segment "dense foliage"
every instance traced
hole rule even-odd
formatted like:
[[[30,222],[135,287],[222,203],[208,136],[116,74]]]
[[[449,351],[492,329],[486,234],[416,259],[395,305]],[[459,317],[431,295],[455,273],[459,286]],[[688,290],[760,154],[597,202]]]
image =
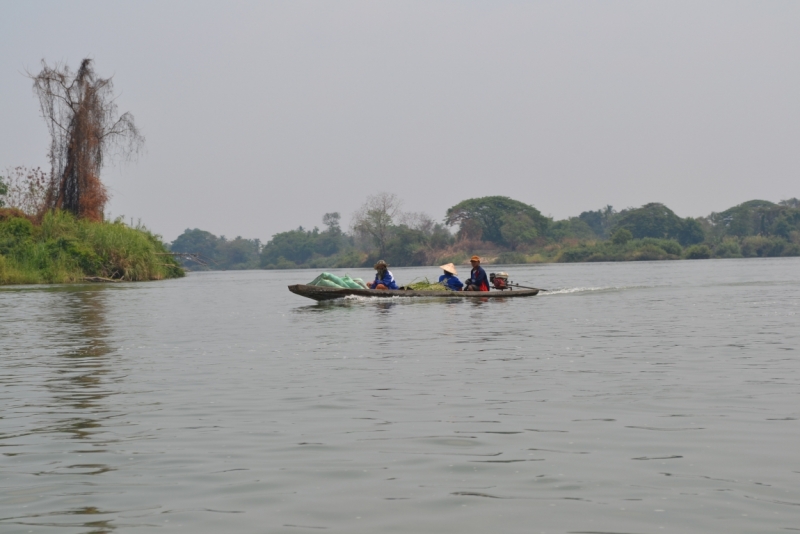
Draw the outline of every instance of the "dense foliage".
[[[0,208],[0,284],[27,284],[77,282],[88,276],[130,281],[155,280],[184,276],[183,269],[172,259],[158,236],[153,234],[143,227],[132,228],[119,220],[111,222],[98,222],[76,218],[69,213],[57,210],[45,213],[38,225],[18,210]]]
[[[778,236],[788,240],[792,237],[792,232],[800,231],[800,209],[798,209],[798,199],[793,198],[777,204],[768,201],[758,200],[749,201],[719,213],[713,213],[709,216],[708,220],[712,227],[711,235],[718,238],[729,236],[744,237],[757,235],[766,236]]]
[[[344,233],[339,226],[339,214],[327,214],[323,219],[329,228],[321,232],[318,228],[307,230],[303,228],[275,234],[261,251],[261,265],[265,268],[286,268],[309,267],[321,268],[336,267],[369,266],[379,259],[384,259],[392,265],[427,265],[432,261],[432,254],[452,243],[455,239],[444,226],[420,217],[404,217],[406,222],[388,224],[380,239],[376,239],[373,235],[361,236],[356,232],[352,235]]]
[[[218,269],[223,270],[254,269],[259,267],[259,253],[262,247],[258,239],[244,239],[238,235],[234,240],[229,240],[224,236],[218,237],[206,231],[201,230],[196,229],[188,229],[170,244],[170,248],[172,252],[193,254],[199,256],[196,260],[190,257],[180,257],[181,262],[187,267],[193,270]]]
[[[597,238],[608,238],[618,214],[610,204],[603,208],[595,211],[585,211],[580,214],[578,218],[586,224],[594,233]]]
[[[492,196],[465,200],[448,209],[445,218],[446,224],[451,226],[457,224],[461,226],[462,237],[476,237],[484,241],[502,245],[508,245],[513,248],[523,243],[533,241],[539,236],[545,234],[550,221],[532,206],[503,196]]]
[[[585,211],[578,216],[556,221],[544,216],[534,207],[506,197],[484,197],[462,201],[448,210],[443,225],[423,214],[400,212],[400,201],[394,195],[380,194],[370,198],[355,215],[350,233],[341,230],[339,213],[328,213],[323,218],[325,230],[300,228],[276,234],[257,253],[258,241],[240,240],[251,244],[248,260],[238,265],[253,265],[254,254],[258,255],[257,264],[264,268],[335,268],[370,266],[380,257],[395,266],[433,265],[452,262],[462,265],[473,254],[480,254],[486,263],[510,263],[615,261],[800,256],[800,200],[791,199],[775,203],[759,200],[746,202],[722,212],[699,218],[682,218],[660,202],[618,211],[609,205],[595,211]],[[210,268],[235,268],[217,252],[220,243],[233,243],[196,229],[187,232],[172,244],[172,250],[198,253],[218,263]],[[448,226],[458,225],[458,232],[453,236]]]
[[[336,231],[327,230],[322,232],[316,227],[312,230],[305,230],[302,226],[294,230],[275,234],[262,250],[260,258],[261,266],[266,268],[277,267],[294,267],[307,264],[313,259],[329,258],[334,266],[337,256],[351,241],[345,237],[340,230]]]
[[[759,257],[800,256],[800,202],[795,198],[776,203],[760,200],[749,201],[719,213],[712,213],[707,219],[680,218],[663,205],[654,203],[615,214],[611,208],[605,211],[614,230],[609,241],[588,242],[559,250],[555,257],[557,261],[622,261],[648,259],[693,259]],[[664,250],[660,258],[653,246]],[[598,212],[589,212],[596,221]]]
[[[617,217],[613,229],[626,229],[631,232],[633,238],[639,239],[648,237],[662,239],[676,239],[683,245],[690,245],[702,242],[705,238],[702,228],[697,220],[690,218],[682,219],[671,210],[662,204],[658,203],[649,203],[640,208],[626,210]]]

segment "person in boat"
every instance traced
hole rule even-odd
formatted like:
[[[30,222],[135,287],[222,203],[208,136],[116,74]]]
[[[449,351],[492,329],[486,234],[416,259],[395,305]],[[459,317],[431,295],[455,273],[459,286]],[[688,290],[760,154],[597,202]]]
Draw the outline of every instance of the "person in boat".
[[[454,263],[449,263],[440,267],[445,273],[439,277],[438,282],[445,286],[449,291],[461,291],[464,285],[457,277],[457,272]]]
[[[398,286],[392,274],[388,269],[388,264],[383,260],[379,260],[374,266],[376,272],[376,276],[374,281],[366,285],[371,289],[385,290],[390,289],[397,290]]]
[[[466,281],[464,291],[489,291],[489,282],[488,277],[484,269],[480,265],[480,258],[476,255],[471,258],[470,262],[472,266],[470,277],[470,279]]]

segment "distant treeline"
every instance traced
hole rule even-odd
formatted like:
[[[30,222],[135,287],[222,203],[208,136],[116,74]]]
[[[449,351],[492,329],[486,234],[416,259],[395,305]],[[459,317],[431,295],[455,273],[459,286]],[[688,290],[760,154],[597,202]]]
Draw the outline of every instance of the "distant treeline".
[[[175,252],[197,254],[202,263],[189,259],[184,259],[183,263],[192,270],[229,270],[256,269],[261,267],[260,254],[262,249],[261,242],[257,239],[244,239],[237,236],[234,240],[229,240],[224,236],[218,237],[206,231],[201,230],[196,229],[188,229],[170,245],[170,251]]]
[[[502,196],[483,197],[465,200],[448,209],[441,223],[424,214],[401,212],[401,201],[394,195],[382,193],[371,197],[354,216],[349,231],[342,230],[340,213],[324,214],[322,230],[300,228],[276,234],[263,247],[258,240],[220,238],[199,229],[187,230],[171,244],[172,251],[198,253],[209,265],[187,264],[192,269],[235,269],[338,268],[371,266],[380,257],[395,266],[433,265],[447,262],[463,263],[473,254],[483,255],[486,263],[530,263],[800,256],[800,201],[794,198],[776,203],[760,200],[749,201],[721,212],[698,218],[681,218],[663,204],[653,203],[617,211],[611,206],[558,221],[544,216],[533,206]]]

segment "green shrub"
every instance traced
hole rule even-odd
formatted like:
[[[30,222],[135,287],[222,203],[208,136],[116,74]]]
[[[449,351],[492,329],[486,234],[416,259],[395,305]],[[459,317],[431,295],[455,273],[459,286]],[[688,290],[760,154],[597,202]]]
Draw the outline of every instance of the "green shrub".
[[[11,264],[11,261],[2,255],[0,255],[0,285],[11,284],[22,284],[27,282],[19,271],[15,266]],[[34,281],[29,283],[35,283]]]
[[[718,258],[742,258],[742,251],[737,238],[726,237],[722,242],[718,244],[714,250],[714,256]]]
[[[742,239],[741,252],[744,257],[777,257],[782,255],[788,242],[779,237],[753,236],[749,236]]]
[[[712,254],[711,249],[707,245],[701,244],[703,245],[693,245],[687,248],[684,255],[685,259],[707,259],[711,258]]]
[[[439,265],[450,263],[454,263],[456,265],[467,263],[470,255],[465,252],[457,252],[453,254],[447,254],[439,257],[432,263]]]
[[[494,263],[499,264],[523,264],[527,263],[526,257],[523,253],[509,251],[499,254]]]
[[[291,261],[281,256],[281,257],[277,258],[274,263],[265,266],[266,269],[293,269],[298,268],[298,265]]]
[[[626,228],[619,228],[611,235],[611,240],[614,245],[625,245],[633,239],[633,235],[631,231]]]
[[[588,261],[588,258],[594,255],[597,252],[592,248],[581,246],[582,247],[571,248],[562,250],[558,255],[556,261],[569,263],[572,262],[579,262]]]
[[[336,257],[334,267],[339,268],[343,268],[355,266],[361,264],[363,261],[363,257],[364,255],[355,250],[350,250],[350,251],[343,253]]]
[[[668,253],[658,246],[651,244],[645,244],[643,247],[637,248],[633,255],[632,259],[640,261],[651,261],[668,259]]]
[[[69,213],[53,210],[44,215],[40,226],[34,226],[28,219],[12,218],[0,222],[0,252],[4,257],[0,284],[23,283],[58,283],[79,281],[88,275],[132,281],[145,280],[154,280],[184,276],[184,271],[168,253],[160,238],[141,226],[134,228],[127,226],[120,220],[112,222],[95,222],[77,219]]]
[[[683,252],[683,249],[679,242],[673,239],[644,238],[636,241],[635,244],[640,248],[646,246],[654,246],[664,251],[666,254],[674,256],[681,256]]]
[[[34,231],[34,227],[30,220],[23,218],[14,217],[4,222],[0,227],[0,235],[18,240],[22,240],[33,235]]]
[[[795,257],[800,256],[800,244],[794,243],[790,243],[785,246],[782,252],[782,256],[791,257]]]

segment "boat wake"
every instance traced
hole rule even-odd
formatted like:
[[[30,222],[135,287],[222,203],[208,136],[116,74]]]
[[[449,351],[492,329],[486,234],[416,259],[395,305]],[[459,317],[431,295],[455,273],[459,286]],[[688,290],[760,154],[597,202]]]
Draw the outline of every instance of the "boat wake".
[[[403,297],[393,295],[389,296],[373,296],[351,295],[347,295],[341,298],[336,300],[355,301],[362,301],[366,302],[379,301],[388,301],[397,300],[403,298]]]
[[[611,292],[628,290],[633,289],[643,289],[649,286],[602,286],[600,287],[583,287],[561,288],[556,288],[540,293],[540,296],[548,296],[570,294],[590,293]]]

